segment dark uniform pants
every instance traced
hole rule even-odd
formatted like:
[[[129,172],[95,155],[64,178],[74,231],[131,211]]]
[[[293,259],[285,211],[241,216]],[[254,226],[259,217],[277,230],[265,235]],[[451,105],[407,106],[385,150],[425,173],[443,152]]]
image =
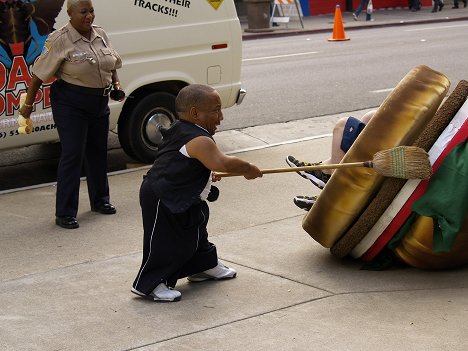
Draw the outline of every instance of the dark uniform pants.
[[[78,209],[79,193],[81,169],[84,163],[87,180],[88,190],[91,207],[98,206],[109,201],[109,189],[107,175],[107,143],[109,123],[109,117],[108,96],[88,95],[73,91],[57,81],[51,86],[51,101],[53,116],[58,132],[62,148],[57,173],[56,216],[72,216],[76,217]]]
[[[217,265],[217,253],[215,245],[208,241],[208,233],[206,228],[209,218],[209,209],[207,203],[203,201],[190,207],[185,213],[172,214],[154,193],[151,187],[149,178],[145,178],[140,189],[140,203],[142,210],[144,232],[143,257],[141,266],[133,285],[135,289],[147,295],[151,293],[157,285],[163,282],[170,287],[174,287],[178,279],[213,268]]]

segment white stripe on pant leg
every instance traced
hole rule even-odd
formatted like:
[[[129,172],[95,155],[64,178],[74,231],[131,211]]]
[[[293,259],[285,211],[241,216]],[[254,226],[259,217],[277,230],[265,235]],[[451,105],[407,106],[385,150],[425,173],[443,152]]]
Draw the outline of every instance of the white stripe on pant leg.
[[[151,235],[150,241],[150,245],[148,257],[145,263],[141,269],[138,275],[137,281],[135,285],[135,289],[137,289],[137,288],[142,272],[146,266],[149,260],[151,255],[152,243],[153,238],[154,234],[159,211],[160,200],[158,200],[157,207],[156,215],[155,218]]]
[[[198,235],[197,240],[197,245],[196,250],[198,250],[199,242],[199,230],[200,226],[198,226],[197,235]],[[203,211],[203,209],[201,209],[201,213],[203,217],[203,223],[205,223],[206,219],[206,217]],[[208,223],[206,223],[205,225],[205,229],[207,232],[207,227]],[[208,236],[207,239],[208,241]],[[205,202],[206,204],[206,201]],[[208,208],[208,205],[207,206]]]
[[[199,242],[199,232],[200,224],[197,228],[197,242],[196,251],[198,250]],[[203,222],[205,222],[206,218],[204,214],[202,209],[201,208],[201,213],[203,217]]]

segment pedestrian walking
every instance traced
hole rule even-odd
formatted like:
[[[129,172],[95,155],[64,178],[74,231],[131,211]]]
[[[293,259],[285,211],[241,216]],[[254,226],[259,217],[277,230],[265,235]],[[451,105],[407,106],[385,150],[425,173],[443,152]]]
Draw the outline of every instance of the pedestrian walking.
[[[409,9],[411,12],[415,12],[420,10],[421,8],[421,4],[420,0],[409,0]]]
[[[458,0],[454,0],[454,4],[452,8],[453,9],[458,9],[459,7],[459,2]],[[467,6],[467,4],[468,0],[464,0],[463,2],[464,4],[465,9]]]
[[[373,5],[372,0],[369,0],[366,11],[366,21],[373,21],[372,17],[373,9]]]
[[[444,4],[443,0],[433,0],[433,8],[431,12],[434,13],[438,11],[442,11]]]
[[[370,0],[361,0],[361,2],[357,8],[353,13],[353,19],[356,21],[358,21],[358,18],[360,14],[364,8],[364,7],[368,6],[368,4]]]

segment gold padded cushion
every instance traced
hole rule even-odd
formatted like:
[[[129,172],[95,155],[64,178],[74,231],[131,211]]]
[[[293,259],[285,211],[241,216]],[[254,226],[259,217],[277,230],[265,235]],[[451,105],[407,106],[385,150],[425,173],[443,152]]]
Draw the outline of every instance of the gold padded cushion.
[[[406,75],[384,101],[342,160],[345,163],[371,160],[376,152],[402,145],[411,145],[434,115],[448,90],[450,83],[446,76],[426,66],[422,65],[414,68]],[[377,192],[384,178],[373,170],[368,168],[344,168],[336,170],[312,208],[304,218],[302,225],[304,230],[313,238],[323,246],[329,248],[338,240],[368,204],[373,195]]]
[[[432,249],[433,227],[433,221],[431,217],[420,216],[413,224],[410,230],[405,236],[400,244],[394,251],[397,257],[404,262],[414,267],[425,269],[444,269],[458,267],[468,264],[468,213],[463,225],[450,252],[434,252]]]

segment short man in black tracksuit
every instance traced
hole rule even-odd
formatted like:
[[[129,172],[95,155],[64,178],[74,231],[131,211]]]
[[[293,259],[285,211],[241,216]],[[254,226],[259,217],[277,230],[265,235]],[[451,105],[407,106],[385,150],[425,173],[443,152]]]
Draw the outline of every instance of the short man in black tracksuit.
[[[205,200],[210,200],[209,196],[212,180],[220,180],[212,171],[242,174],[247,180],[263,176],[261,171],[255,166],[236,157],[223,154],[217,147],[212,137],[223,118],[219,93],[209,86],[194,84],[181,89],[176,99],[176,110],[180,119],[167,130],[163,132],[163,141],[152,167],[143,181],[140,191],[140,204],[142,209],[144,232],[143,257],[141,266],[132,288],[132,293],[157,301],[180,301],[181,293],[173,289],[178,279],[186,277],[191,281],[201,281],[209,279],[227,279],[236,277],[236,271],[223,265],[218,261],[216,247],[208,241],[207,225],[209,216],[209,209]]]

